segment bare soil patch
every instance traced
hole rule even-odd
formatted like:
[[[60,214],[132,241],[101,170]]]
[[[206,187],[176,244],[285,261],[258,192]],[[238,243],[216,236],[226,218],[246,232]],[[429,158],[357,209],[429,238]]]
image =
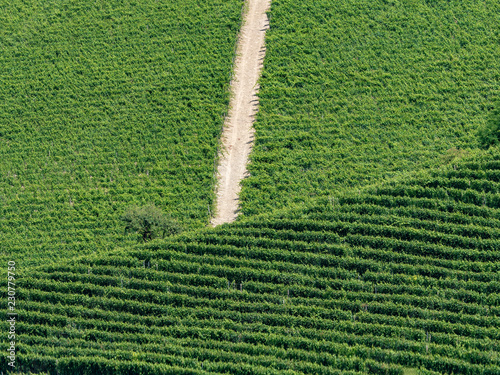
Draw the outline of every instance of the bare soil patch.
[[[265,32],[270,27],[266,12],[270,8],[271,0],[248,0],[238,41],[233,79],[231,83],[231,98],[229,106],[229,112],[225,122],[222,137],[222,150],[219,156],[216,212],[211,222],[213,226],[233,221],[237,218],[239,201],[238,197],[241,189],[240,182],[247,174],[246,167],[252,146],[254,134],[253,125],[255,115],[258,110],[258,86],[257,82],[260,75],[265,54],[265,46],[264,42]]]

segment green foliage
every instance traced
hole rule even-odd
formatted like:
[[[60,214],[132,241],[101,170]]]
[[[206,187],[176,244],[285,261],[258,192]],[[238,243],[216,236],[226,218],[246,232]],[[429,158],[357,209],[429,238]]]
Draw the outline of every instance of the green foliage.
[[[492,26],[500,23],[500,4],[496,1],[449,1],[323,0],[313,1],[273,0],[270,16],[270,29],[266,34],[266,55],[259,93],[259,112],[255,123],[256,133],[249,169],[251,176],[242,182],[242,211],[246,216],[306,202],[317,196],[327,196],[422,168],[438,165],[451,147],[469,152],[478,146],[477,133],[492,97],[499,97],[500,48],[496,28]]]
[[[121,220],[125,222],[125,232],[131,231],[139,234],[142,241],[146,241],[161,237],[163,238],[167,235],[170,236],[181,232],[181,228],[177,221],[171,217],[163,213],[161,209],[153,205],[148,205],[140,207],[131,207],[122,215]]]
[[[500,101],[492,110],[485,125],[480,129],[478,133],[480,142],[483,147],[487,147],[500,144]]]
[[[16,308],[23,314],[17,325],[17,371],[57,374],[248,374],[319,375],[402,374],[413,368],[424,374],[499,374],[500,362],[500,156],[495,148],[465,162],[462,148],[471,141],[482,109],[498,83],[498,46],[490,41],[497,36],[486,25],[496,24],[500,13],[496,2],[399,1],[305,1],[274,0],[255,145],[250,177],[245,182],[243,206],[247,214],[307,201],[300,209],[243,218],[239,222],[129,247],[119,215],[126,207],[154,201],[190,226],[203,226],[213,190],[213,162],[227,96],[227,87],[241,1],[181,2],[30,2],[20,4],[0,3],[2,58],[0,118],[0,211],[0,238],[6,238],[2,256],[15,254],[20,270],[16,280]],[[169,221],[152,207],[132,210],[124,215],[129,230],[139,230],[146,241]],[[346,187],[359,186],[407,169],[443,162],[449,166],[420,175],[347,192]],[[59,262],[31,269],[26,263],[45,263],[53,255]],[[81,251],[97,255],[61,261]],[[0,369],[7,369],[6,353],[1,352]],[[102,252],[118,244],[123,246],[105,256]],[[7,332],[7,320],[0,320],[0,329]]]
[[[69,262],[32,269],[29,275],[18,280],[17,297],[24,318],[19,323],[19,367],[24,370],[41,370],[51,373],[112,373],[267,374],[459,374],[496,374],[500,372],[500,210],[500,153],[493,148],[488,153],[402,181],[394,181],[335,197],[317,199],[299,212],[294,210],[248,218],[231,224],[180,235],[170,239],[149,242],[104,256],[86,257]],[[0,354],[0,367],[5,365],[5,354]],[[0,328],[6,328],[6,321],[0,322]]]
[[[11,259],[12,254],[26,266],[133,244],[136,236],[124,236],[120,215],[126,207],[152,202],[178,217],[183,226],[189,228],[203,227],[209,220],[208,210],[214,199],[214,166],[221,128],[229,100],[229,85],[242,4],[242,0],[176,1],[157,0],[121,1],[17,0],[13,2],[0,1],[0,63],[0,217],[1,259]]]
[[[461,149],[453,148],[448,149],[444,155],[441,158],[443,164],[448,164],[452,162],[452,161],[456,161],[466,156],[469,153],[465,150]]]

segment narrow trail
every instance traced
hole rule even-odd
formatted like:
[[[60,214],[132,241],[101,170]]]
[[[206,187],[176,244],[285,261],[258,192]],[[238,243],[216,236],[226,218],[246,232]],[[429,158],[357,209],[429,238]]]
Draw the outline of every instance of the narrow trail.
[[[266,31],[269,27],[269,21],[265,12],[270,8],[271,0],[247,0],[237,47],[233,79],[231,83],[231,99],[229,105],[229,112],[225,122],[222,137],[222,151],[219,156],[217,198],[215,215],[211,222],[212,226],[234,221],[238,213],[240,182],[247,174],[246,167],[253,142],[254,132],[252,125],[258,109],[258,100],[257,93],[259,88],[257,82],[261,72],[265,51],[264,39]]]

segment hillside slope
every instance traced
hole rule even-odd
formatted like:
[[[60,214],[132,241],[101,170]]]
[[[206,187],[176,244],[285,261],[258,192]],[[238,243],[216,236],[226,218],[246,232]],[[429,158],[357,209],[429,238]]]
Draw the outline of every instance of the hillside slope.
[[[470,150],[478,147],[474,132],[484,123],[491,105],[500,95],[500,49],[497,26],[500,22],[500,3],[496,1],[449,0],[417,1],[356,0],[274,0],[270,14],[270,29],[266,35],[266,55],[259,91],[260,105],[255,127],[255,142],[249,167],[250,177],[244,181],[241,195],[242,215],[254,215],[308,201],[311,197],[326,196],[338,191],[366,185],[407,172],[440,165],[442,155],[453,149]]]
[[[243,1],[239,0],[177,1],[109,1],[29,0],[25,1],[0,1],[0,61],[2,66],[0,76],[0,259],[16,260],[26,266],[134,243],[135,237],[125,237],[119,218],[128,206],[154,203],[179,220],[187,229],[207,225],[215,194],[215,163],[221,130],[229,99],[229,86]]]
[[[416,177],[317,201],[307,209],[257,217],[165,241],[159,241],[105,256],[88,257],[80,261],[34,269],[19,280],[18,302],[22,320],[18,323],[19,341],[17,361],[20,369],[61,374],[359,374],[402,374],[419,367],[422,374],[499,374],[500,367],[500,152],[492,151],[484,156],[460,162]],[[0,353],[0,368],[6,369],[5,353]]]

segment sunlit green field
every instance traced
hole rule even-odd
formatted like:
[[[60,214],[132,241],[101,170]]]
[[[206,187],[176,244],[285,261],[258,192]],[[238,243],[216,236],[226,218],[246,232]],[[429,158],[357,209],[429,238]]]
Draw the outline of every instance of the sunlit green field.
[[[70,257],[132,243],[136,239],[123,235],[123,228],[118,219],[128,205],[154,203],[176,218],[188,229],[207,225],[214,196],[214,166],[223,118],[227,111],[229,82],[242,6],[242,1],[125,1],[32,1],[0,2],[0,159],[0,259],[13,256],[23,264],[38,264],[50,258]]]
[[[0,1],[0,261],[0,275],[4,280],[0,306],[7,307],[7,260],[15,261],[16,372],[58,375],[190,374],[287,375],[382,375],[500,374],[500,154],[498,147],[480,150],[476,129],[483,125],[500,93],[499,1],[364,0],[272,1],[256,129],[256,140],[242,194],[242,214],[237,222],[206,229],[213,206],[217,146],[229,96],[228,90],[242,6],[242,1],[148,1],[136,2]],[[153,203],[178,220],[186,230],[179,235],[137,244],[137,235],[126,234],[119,218],[129,205]],[[7,350],[0,351],[0,373],[9,371]],[[10,323],[1,318],[0,331],[8,333]]]
[[[406,172],[440,164],[458,149],[469,150],[477,148],[476,129],[484,124],[490,108],[500,95],[500,49],[497,26],[500,22],[500,3],[496,1],[394,1],[376,0],[306,1],[274,0],[272,6],[260,94],[260,107],[256,125],[256,143],[251,157],[250,176],[243,184],[242,209],[246,216],[307,201],[310,197],[327,196],[332,193],[358,187]]]

